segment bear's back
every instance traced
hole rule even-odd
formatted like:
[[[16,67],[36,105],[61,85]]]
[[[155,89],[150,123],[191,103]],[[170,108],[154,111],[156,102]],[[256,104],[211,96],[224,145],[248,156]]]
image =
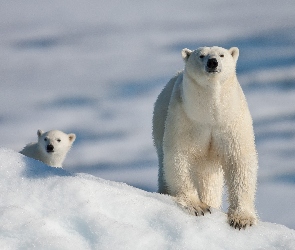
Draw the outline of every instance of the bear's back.
[[[33,158],[39,160],[39,152],[38,143],[34,142],[28,144],[18,153],[20,153],[28,157]]]
[[[168,110],[169,105],[174,86],[179,77],[183,78],[182,77],[183,72],[179,72],[177,75],[170,79],[170,81],[166,84],[164,88],[159,95],[156,101],[154,106],[153,121],[153,137],[156,148],[158,143],[162,143],[164,134],[165,123],[166,121]]]

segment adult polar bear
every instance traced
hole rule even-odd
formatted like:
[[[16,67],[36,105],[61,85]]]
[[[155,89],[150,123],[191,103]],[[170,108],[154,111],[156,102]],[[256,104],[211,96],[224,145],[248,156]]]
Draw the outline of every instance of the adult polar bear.
[[[234,47],[228,50],[220,47],[201,47],[196,50],[182,49],[182,56],[185,62],[184,70],[171,79],[159,95],[155,104],[153,120],[153,136],[159,160],[159,192],[174,196],[177,202],[193,214],[200,215],[210,211],[210,207],[220,208],[222,201],[223,176],[227,185],[229,194],[228,222],[232,226],[239,229],[254,225],[257,219],[254,204],[258,163],[251,117],[245,97],[236,77],[236,64],[239,54],[238,48]]]

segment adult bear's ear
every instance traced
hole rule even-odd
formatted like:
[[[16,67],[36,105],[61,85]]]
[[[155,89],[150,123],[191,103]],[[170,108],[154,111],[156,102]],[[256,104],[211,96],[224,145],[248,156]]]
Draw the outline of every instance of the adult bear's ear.
[[[40,137],[43,133],[43,131],[39,129],[37,132],[38,137]]]
[[[183,60],[184,60],[186,63],[188,59],[192,52],[192,51],[186,48],[184,48],[181,53],[182,55]]]
[[[237,62],[239,55],[239,49],[237,47],[233,47],[229,49],[229,52],[232,56],[235,62]]]
[[[76,137],[76,135],[74,134],[68,134],[69,141],[72,143],[75,141]]]

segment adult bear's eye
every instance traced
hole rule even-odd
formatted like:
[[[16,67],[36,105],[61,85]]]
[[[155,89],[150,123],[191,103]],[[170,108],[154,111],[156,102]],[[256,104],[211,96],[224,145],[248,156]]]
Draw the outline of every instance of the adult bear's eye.
[[[61,142],[61,140],[59,139],[56,140],[59,142]]]
[[[220,57],[224,57],[223,53],[222,55],[221,53]]]
[[[202,58],[206,57],[203,55],[198,56],[201,58]]]

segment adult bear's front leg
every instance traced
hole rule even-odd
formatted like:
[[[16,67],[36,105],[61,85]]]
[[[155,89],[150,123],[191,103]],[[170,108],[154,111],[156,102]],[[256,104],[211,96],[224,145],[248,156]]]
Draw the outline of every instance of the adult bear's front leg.
[[[238,159],[233,159],[227,165],[225,172],[226,182],[228,187],[229,195],[228,223],[235,228],[241,229],[256,224],[257,219],[254,202],[255,198],[257,175],[257,158],[255,153],[253,154],[247,155],[247,157],[238,157]]]
[[[167,186],[168,194],[174,197],[175,201],[183,208],[187,210],[190,214],[198,216],[203,215],[208,212],[212,213],[210,212],[210,206],[202,202],[199,197],[197,189],[192,179],[191,167],[189,163],[187,155],[184,153],[169,151],[164,153],[164,174],[165,182]]]

